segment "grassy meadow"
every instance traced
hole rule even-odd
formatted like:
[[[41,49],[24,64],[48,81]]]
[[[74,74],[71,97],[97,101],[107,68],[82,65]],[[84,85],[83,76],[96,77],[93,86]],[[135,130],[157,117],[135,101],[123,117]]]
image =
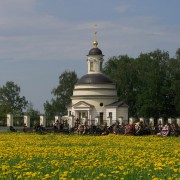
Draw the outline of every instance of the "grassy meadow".
[[[137,179],[148,180],[152,179],[155,180],[165,179],[169,180],[174,179],[180,179],[180,137],[167,137],[145,136],[138,137],[136,136],[131,136],[115,135],[111,134],[107,136],[91,136],[52,134],[47,134],[43,135],[31,133],[0,133],[0,178],[5,180],[12,179],[41,180],[53,179],[57,180],[62,179],[93,179],[116,179],[133,180]]]

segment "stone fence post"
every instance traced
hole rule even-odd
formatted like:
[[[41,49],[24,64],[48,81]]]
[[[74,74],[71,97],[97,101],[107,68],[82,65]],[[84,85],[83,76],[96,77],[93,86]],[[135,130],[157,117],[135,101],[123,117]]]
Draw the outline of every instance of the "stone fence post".
[[[145,124],[145,118],[144,117],[140,117],[139,120],[140,121],[144,122],[142,123]]]
[[[123,117],[119,117],[118,119],[120,127],[121,126],[123,125]]]
[[[180,118],[177,118],[176,121],[177,125],[180,127]]]
[[[112,117],[107,117],[107,125],[109,128],[112,124]]]
[[[150,118],[149,119],[149,123],[153,128],[154,126],[154,118],[152,117]]]
[[[41,115],[40,118],[40,126],[46,127],[46,119],[45,115]]]
[[[172,124],[174,121],[174,119],[172,118],[168,118],[168,123]]]
[[[129,119],[129,124],[133,124],[135,121],[135,119],[131,117]]]
[[[100,125],[100,122],[99,117],[95,117],[95,125]]]
[[[7,113],[7,125],[8,127],[13,126],[13,114],[9,113],[8,115]]]
[[[58,122],[60,123],[60,116],[56,115],[55,118],[55,123]]]
[[[30,128],[30,116],[26,115],[24,117],[24,125],[29,128]]]
[[[159,118],[158,121],[158,126],[162,128],[164,125],[164,119],[163,118]]]

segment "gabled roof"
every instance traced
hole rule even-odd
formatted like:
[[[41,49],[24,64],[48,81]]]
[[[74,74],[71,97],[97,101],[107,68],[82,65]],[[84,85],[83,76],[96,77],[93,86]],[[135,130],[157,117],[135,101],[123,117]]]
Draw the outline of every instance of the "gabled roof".
[[[121,107],[130,107],[123,101],[117,101],[115,102],[114,102],[110,104],[106,105],[106,108],[108,106]]]
[[[89,108],[94,107],[94,106],[84,101],[79,101],[79,102],[73,105],[72,106],[72,107],[77,108],[77,107],[80,108],[80,107],[83,108]]]

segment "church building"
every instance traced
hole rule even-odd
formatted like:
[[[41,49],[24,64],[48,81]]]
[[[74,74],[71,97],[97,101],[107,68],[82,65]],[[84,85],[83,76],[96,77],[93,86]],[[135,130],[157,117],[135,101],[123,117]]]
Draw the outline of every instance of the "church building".
[[[87,74],[83,76],[79,79],[75,85],[71,99],[72,101],[68,108],[68,116],[70,126],[73,126],[74,120],[79,119],[81,123],[88,123],[89,126],[93,124],[98,125],[103,125],[106,123],[110,126],[118,120],[120,123],[125,120],[126,122],[128,119],[128,105],[124,102],[120,100],[117,95],[116,85],[104,74],[102,72],[103,60],[104,62],[102,51],[98,47],[98,43],[96,39],[96,31],[94,37],[93,48],[89,52],[87,56]]]

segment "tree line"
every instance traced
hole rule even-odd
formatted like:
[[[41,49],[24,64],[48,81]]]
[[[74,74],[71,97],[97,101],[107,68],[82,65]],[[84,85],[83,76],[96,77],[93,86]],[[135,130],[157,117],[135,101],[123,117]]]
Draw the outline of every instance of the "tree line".
[[[158,49],[152,52],[146,53],[142,53],[136,58],[129,57],[128,55],[121,55],[112,57],[104,64],[103,73],[110,77],[111,80],[116,84],[118,96],[120,100],[124,100],[129,106],[129,116],[136,117],[152,117],[156,118],[161,117],[165,118],[172,117],[176,117],[180,116],[180,47],[174,57],[170,57],[169,52],[163,51]],[[53,96],[52,100],[44,102],[44,107],[45,115],[49,118],[53,118],[55,114],[62,116],[67,114],[67,107],[71,102],[71,97],[73,93],[74,86],[78,79],[76,72],[65,70],[59,77],[59,83],[57,87],[53,88],[51,93]],[[27,101],[25,97],[20,95],[20,87],[12,81],[8,81],[4,86],[0,87],[0,114],[5,116],[7,113],[11,112],[15,114],[23,114],[25,113],[30,115],[37,116],[40,114],[38,110],[34,110],[32,103]]]
[[[176,56],[172,58],[170,57],[168,52],[162,51],[158,49],[149,53],[142,53],[136,58],[131,58],[126,55],[115,57],[111,57],[106,63],[104,67],[104,73],[108,75],[117,85],[117,89],[118,97],[123,100],[126,101],[129,106],[129,116],[136,117],[153,117],[155,118],[162,117],[167,119],[169,117],[175,117],[180,116],[180,48],[176,52]]]

